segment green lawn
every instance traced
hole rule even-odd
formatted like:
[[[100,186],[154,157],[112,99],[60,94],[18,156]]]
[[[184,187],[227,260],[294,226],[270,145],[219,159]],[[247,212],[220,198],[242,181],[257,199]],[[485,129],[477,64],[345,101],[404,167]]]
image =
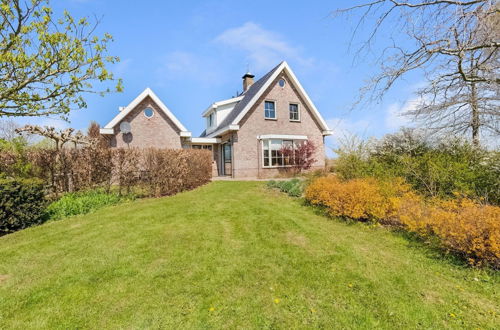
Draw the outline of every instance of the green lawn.
[[[91,214],[48,223],[0,238],[0,327],[5,328],[234,328],[414,328],[450,328],[491,329],[500,327],[499,277],[490,273],[466,268],[442,257],[417,243],[387,230],[360,224],[350,224],[318,215],[299,200],[268,190],[260,182],[215,182],[196,190],[161,199],[146,199],[105,208]]]

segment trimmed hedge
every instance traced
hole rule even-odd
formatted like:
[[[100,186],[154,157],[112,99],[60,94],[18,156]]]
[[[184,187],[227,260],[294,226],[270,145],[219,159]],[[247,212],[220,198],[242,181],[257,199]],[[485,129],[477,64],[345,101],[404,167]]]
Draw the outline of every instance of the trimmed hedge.
[[[185,149],[176,149],[102,148],[92,145],[77,149],[63,148],[59,150],[51,149],[31,149],[26,152],[26,160],[30,166],[27,176],[41,179],[46,183],[48,192],[56,196],[63,193],[92,190],[102,188],[109,191],[112,185],[118,187],[118,192],[128,194],[136,188],[149,195],[156,197],[170,195],[186,190],[192,189],[209,182],[212,176],[212,155],[208,150]],[[19,177],[16,165],[23,156],[17,153],[1,152],[0,157],[0,171],[11,177]]]
[[[0,235],[2,235],[26,228],[30,226],[42,223],[45,219],[45,211],[46,201],[44,195],[44,186],[42,181],[33,179],[0,179]]]

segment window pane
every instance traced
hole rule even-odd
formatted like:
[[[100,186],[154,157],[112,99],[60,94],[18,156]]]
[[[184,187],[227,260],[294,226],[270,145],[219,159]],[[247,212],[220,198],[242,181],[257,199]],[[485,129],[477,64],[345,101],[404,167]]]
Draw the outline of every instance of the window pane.
[[[282,148],[282,140],[270,140],[271,146],[271,150],[278,150]]]
[[[275,107],[275,103],[271,101],[265,101],[265,118],[276,118]]]
[[[231,160],[231,146],[228,144],[224,144],[224,158],[226,162],[230,162]]]
[[[290,120],[299,120],[299,112],[298,105],[296,104],[290,104],[289,106]]]

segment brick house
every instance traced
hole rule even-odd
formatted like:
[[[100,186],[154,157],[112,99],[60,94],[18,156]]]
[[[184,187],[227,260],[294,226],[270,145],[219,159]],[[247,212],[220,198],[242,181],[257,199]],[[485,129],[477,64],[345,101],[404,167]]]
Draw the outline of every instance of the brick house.
[[[308,140],[312,141],[317,147],[313,168],[319,169],[324,167],[325,156],[324,137],[332,133],[289,66],[286,62],[282,62],[254,83],[254,76],[248,73],[243,76],[243,93],[236,97],[212,103],[202,114],[206,121],[206,128],[200,137],[193,137],[151,90],[147,89],[117,115],[111,122],[101,129],[101,133],[109,137],[110,145],[116,147],[124,146],[178,148],[202,148],[212,150],[214,162],[214,175],[231,176],[236,178],[247,177],[271,178],[287,169],[284,158],[279,151],[284,146],[290,146]]]

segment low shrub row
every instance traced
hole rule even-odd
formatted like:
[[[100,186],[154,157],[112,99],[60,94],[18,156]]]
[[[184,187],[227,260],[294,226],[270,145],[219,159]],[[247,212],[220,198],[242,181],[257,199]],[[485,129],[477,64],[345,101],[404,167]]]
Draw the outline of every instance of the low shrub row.
[[[40,180],[28,179],[0,179],[0,236],[6,234],[29,227],[30,226],[41,223],[46,219],[45,213],[46,201],[44,195],[44,185]]]
[[[267,186],[270,188],[276,188],[292,197],[301,197],[303,192],[303,182],[300,180],[296,178],[293,179],[285,181],[278,181],[272,180],[267,182]]]
[[[488,264],[496,268],[500,268],[500,207],[489,205],[484,205],[470,199],[458,197],[454,199],[426,198],[416,193],[401,179],[392,179],[385,181],[369,178],[344,181],[332,175],[314,180],[305,190],[305,198],[310,204],[324,207],[329,215],[349,218],[365,221],[376,221],[383,224],[400,227],[426,238],[438,238],[441,246],[447,250],[466,258],[469,263],[476,265]]]
[[[68,193],[64,195],[59,199],[48,205],[46,212],[47,216],[50,220],[58,220],[70,216],[85,214],[96,210],[105,206],[118,204],[118,203],[129,200],[133,200],[136,196],[132,195],[123,196],[116,193],[111,193],[100,190],[91,190],[91,191]]]

